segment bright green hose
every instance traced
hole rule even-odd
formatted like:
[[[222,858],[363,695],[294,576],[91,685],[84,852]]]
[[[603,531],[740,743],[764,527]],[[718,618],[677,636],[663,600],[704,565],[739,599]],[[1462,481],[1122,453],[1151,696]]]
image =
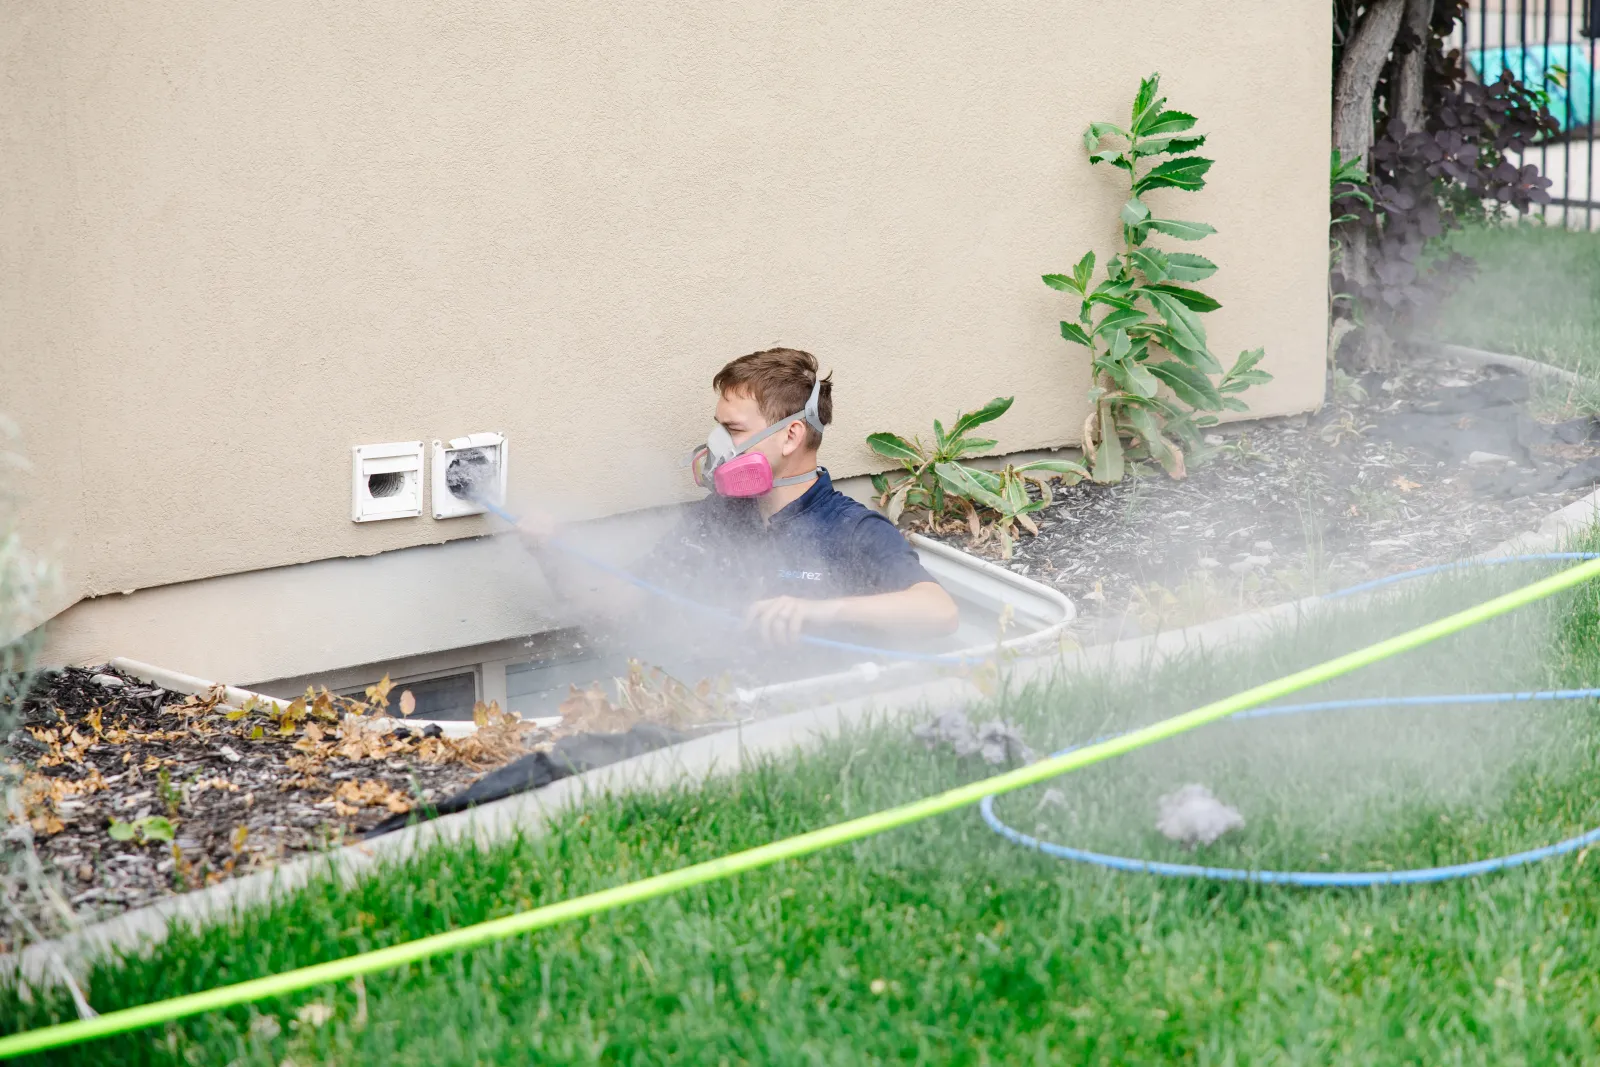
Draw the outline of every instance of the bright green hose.
[[[0,1038],[0,1059],[47,1050],[334,982],[405,965],[445,952],[464,950],[654,898],[868,837],[978,803],[985,796],[1013,791],[1140,748],[1327,681],[1458,632],[1599,576],[1600,559],[1592,560],[1421,627],[1132,732],[914,802],[681,869],[543,907],[381,949],[244,982]]]

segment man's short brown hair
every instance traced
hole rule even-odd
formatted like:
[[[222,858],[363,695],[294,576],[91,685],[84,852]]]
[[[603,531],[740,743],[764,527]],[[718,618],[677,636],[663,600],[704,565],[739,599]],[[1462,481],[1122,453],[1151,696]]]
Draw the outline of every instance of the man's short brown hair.
[[[739,357],[722,368],[713,379],[713,387],[719,394],[746,393],[753,397],[769,424],[802,411],[819,374],[818,360],[808,352],[787,348],[774,348]],[[832,423],[831,374],[822,379],[817,405],[820,421],[825,425]],[[806,445],[813,450],[821,446],[822,434],[814,427],[808,425]]]

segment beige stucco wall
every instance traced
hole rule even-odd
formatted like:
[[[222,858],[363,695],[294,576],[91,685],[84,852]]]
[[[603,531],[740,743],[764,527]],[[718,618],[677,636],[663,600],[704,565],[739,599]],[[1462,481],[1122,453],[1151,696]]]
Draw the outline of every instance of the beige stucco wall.
[[[76,243],[65,238],[75,207],[69,133],[64,117],[69,102],[61,97],[69,47],[47,4],[0,5],[0,412],[20,429],[20,439],[0,446],[31,461],[31,469],[19,472],[0,462],[0,527],[21,517],[26,546],[54,562],[62,574],[40,608],[48,617],[82,595],[85,539],[79,537],[84,484],[80,448],[84,427],[77,426],[80,352],[73,339],[85,316]],[[15,635],[3,631],[9,621],[0,616],[0,642]]]
[[[1222,266],[1207,288],[1226,305],[1208,320],[1219,354],[1264,344],[1276,382],[1251,395],[1257,415],[1305,410],[1322,398],[1329,58],[1325,1],[1063,0],[1010,4],[758,4],[721,0],[636,5],[452,0],[324,5],[306,0],[14,0],[0,7],[6,92],[0,95],[0,409],[20,416],[40,472],[25,482],[27,533],[68,563],[70,599],[481,534],[484,520],[350,522],[350,445],[503,430],[512,438],[512,496],[550,498],[572,515],[595,515],[683,499],[692,491],[674,462],[707,427],[710,374],[727,358],[778,342],[812,349],[836,372],[837,421],[823,457],[838,474],[875,466],[860,439],[877,429],[911,431],[997,394],[1018,396],[997,434],[1007,450],[1072,443],[1083,417],[1084,360],[1056,334],[1064,299],[1037,279],[1116,239],[1117,173],[1086,165],[1079,135],[1090,119],[1122,117],[1140,75],[1160,69],[1173,104],[1200,115],[1217,163],[1202,194],[1152,193],[1157,210],[1212,222],[1221,232],[1198,247]]]

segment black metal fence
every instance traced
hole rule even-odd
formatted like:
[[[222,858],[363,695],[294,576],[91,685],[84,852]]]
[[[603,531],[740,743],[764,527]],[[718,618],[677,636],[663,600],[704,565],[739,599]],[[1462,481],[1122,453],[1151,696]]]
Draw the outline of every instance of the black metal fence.
[[[1600,0],[1476,0],[1467,10],[1457,41],[1471,75],[1485,83],[1493,82],[1507,69],[1531,88],[1542,88],[1550,94],[1550,110],[1560,128],[1559,135],[1528,150],[1518,163],[1534,163],[1551,182],[1551,204],[1542,208],[1544,216],[1593,230],[1600,222],[1600,184],[1595,155],[1600,93],[1597,45],[1600,41]]]

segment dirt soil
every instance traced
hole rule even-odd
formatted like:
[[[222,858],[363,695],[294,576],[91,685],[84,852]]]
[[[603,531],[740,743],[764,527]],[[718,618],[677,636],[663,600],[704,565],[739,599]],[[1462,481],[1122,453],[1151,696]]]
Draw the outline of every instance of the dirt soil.
[[[93,922],[186,889],[196,888],[346,842],[389,816],[463,788],[484,772],[528,751],[545,736],[494,708],[480,709],[481,729],[471,738],[451,739],[409,728],[378,705],[323,694],[274,714],[272,706],[242,711],[221,706],[216,698],[188,698],[102,667],[72,668],[44,675],[22,706],[22,727],[11,734],[11,750],[27,762],[23,798],[38,855],[79,922]],[[62,917],[31,899],[28,918],[42,931],[60,932]],[[24,932],[13,914],[0,915],[0,949],[9,950]],[[10,901],[29,901],[34,895],[7,888]]]
[[[1114,487],[1086,484],[1055,492],[1055,504],[1038,514],[1040,534],[1020,539],[1011,561],[1000,561],[994,542],[973,549],[955,526],[934,535],[1068,593],[1080,610],[1073,636],[1081,643],[1095,643],[1199,622],[1420,566],[1463,558],[1535,527],[1550,513],[1588,493],[1600,477],[1600,425],[1565,408],[1565,400],[1502,368],[1478,368],[1416,355],[1391,376],[1329,380],[1329,402],[1315,415],[1220,427],[1207,438],[1214,451],[1178,482],[1152,467]]]

